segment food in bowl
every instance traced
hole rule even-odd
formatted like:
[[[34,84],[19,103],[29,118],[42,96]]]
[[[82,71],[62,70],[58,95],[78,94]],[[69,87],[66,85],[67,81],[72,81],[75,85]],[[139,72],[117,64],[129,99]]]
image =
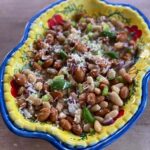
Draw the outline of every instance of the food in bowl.
[[[137,45],[137,40],[142,36],[142,32],[136,25],[126,27],[124,23],[106,16],[92,17],[89,16],[84,13],[78,13],[70,20],[64,20],[61,15],[56,14],[50,19],[48,21],[49,28],[46,32],[44,38],[38,39],[34,44],[31,56],[28,63],[24,69],[14,75],[12,83],[18,89],[12,94],[14,95],[21,114],[23,114],[25,118],[37,122],[48,122],[56,124],[59,127],[80,136],[83,133],[88,133],[92,131],[100,132],[104,126],[113,124],[117,119],[123,115],[124,111],[123,106],[127,101],[131,95],[132,91],[131,88],[134,84],[134,80],[128,73],[129,68],[135,63],[137,54],[139,53],[139,48]]]

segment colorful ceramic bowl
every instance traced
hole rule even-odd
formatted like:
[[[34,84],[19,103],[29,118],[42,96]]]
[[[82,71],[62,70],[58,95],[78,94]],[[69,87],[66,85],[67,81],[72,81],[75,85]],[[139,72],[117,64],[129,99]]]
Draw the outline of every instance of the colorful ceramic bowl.
[[[150,45],[147,44],[150,43],[150,25],[149,20],[145,17],[143,13],[136,8],[132,6],[123,4],[115,4],[109,3],[105,1],[95,0],[61,0],[56,2],[49,5],[49,6],[42,10],[29,21],[27,25],[22,39],[18,45],[7,55],[2,64],[0,70],[0,103],[1,113],[4,120],[9,129],[16,134],[22,136],[27,137],[38,138],[46,140],[53,144],[53,145],[59,149],[101,149],[111,143],[122,135],[132,126],[142,113],[144,111],[147,101],[147,89],[148,79],[150,76]],[[138,25],[138,28],[142,30],[143,34],[142,39],[137,43],[142,47],[142,51],[135,65],[130,69],[129,73],[134,77],[135,81],[135,85],[133,88],[133,93],[130,99],[124,106],[124,115],[118,119],[115,123],[109,126],[104,127],[101,133],[95,133],[80,137],[73,134],[69,132],[61,130],[54,125],[45,123],[35,123],[25,119],[20,113],[16,104],[15,99],[12,95],[13,89],[11,85],[11,81],[14,74],[15,73],[22,69],[22,68],[28,61],[28,56],[35,40],[39,37],[43,36],[44,31],[48,28],[47,21],[52,16],[57,13],[61,14],[65,18],[70,18],[74,13],[80,11],[85,12],[89,14],[94,16],[105,15],[110,17],[114,17],[122,21],[128,25]]]

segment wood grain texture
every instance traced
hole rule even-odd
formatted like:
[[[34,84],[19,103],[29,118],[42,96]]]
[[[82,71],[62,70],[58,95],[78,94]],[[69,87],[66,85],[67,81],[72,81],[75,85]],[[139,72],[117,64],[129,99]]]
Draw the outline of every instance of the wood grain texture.
[[[27,21],[39,10],[50,3],[55,0],[24,0],[26,1],[20,0],[0,0],[0,62],[2,61],[7,52],[9,52],[18,42],[20,40],[24,30],[24,27]],[[108,150],[150,150],[150,114],[150,102],[148,102],[147,108],[144,114],[143,115],[133,128],[128,131],[124,136],[114,143],[105,149]],[[47,142],[42,140],[32,139],[28,139],[16,136],[8,130],[0,115],[0,150],[51,150],[55,150],[55,149],[52,145]],[[150,9],[150,1],[148,0],[119,0],[119,2],[131,3],[139,8],[150,18],[149,7]],[[114,1],[118,2],[118,0],[112,0],[110,1]],[[149,101],[150,99],[150,91],[149,93]],[[150,90],[150,85],[149,87],[149,92]]]

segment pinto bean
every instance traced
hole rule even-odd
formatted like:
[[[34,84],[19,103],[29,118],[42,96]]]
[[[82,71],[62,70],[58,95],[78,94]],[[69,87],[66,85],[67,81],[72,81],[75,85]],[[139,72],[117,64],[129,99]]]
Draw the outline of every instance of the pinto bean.
[[[69,30],[71,27],[71,22],[69,21],[64,21],[63,24],[63,29],[65,30]]]
[[[90,132],[91,126],[90,124],[84,124],[83,128],[84,132]]]
[[[17,105],[20,107],[27,105],[25,100],[20,98],[18,99],[17,100]]]
[[[123,22],[122,24],[122,22],[117,20],[113,18],[111,18],[111,20],[112,24],[118,28],[123,29],[124,29],[125,26]]]
[[[58,113],[57,108],[56,110],[53,106],[50,110],[50,116],[49,117],[51,122],[56,122],[58,118]]]
[[[59,34],[58,36],[57,34],[57,39],[62,45],[64,43],[66,38],[63,34]]]
[[[74,120],[71,116],[67,116],[66,119],[67,120],[72,124],[73,124]]]
[[[81,135],[83,131],[80,125],[78,124],[73,124],[72,128],[72,132],[77,135]]]
[[[122,99],[126,99],[127,98],[129,94],[129,90],[127,86],[125,86],[121,88],[120,92],[120,96]]]
[[[99,95],[101,92],[102,91],[98,88],[94,88],[94,91],[96,95]]]
[[[48,118],[50,114],[50,109],[48,108],[42,108],[38,114],[37,115],[37,119],[42,122],[48,119]]]
[[[87,103],[90,105],[94,105],[96,102],[96,97],[94,93],[88,93],[87,96]]]
[[[96,116],[104,117],[106,114],[110,112],[111,111],[107,108],[105,108],[101,109],[101,110],[94,113]]]
[[[123,77],[125,80],[126,81],[129,83],[132,83],[133,80],[131,76],[129,75],[131,74],[125,73],[123,76]]]
[[[118,42],[114,44],[114,48],[117,50],[119,50],[123,48],[124,47],[124,43],[122,42]]]
[[[129,44],[135,49],[136,47],[136,42],[134,40],[130,40]]]
[[[59,99],[63,98],[63,94],[64,96],[63,92],[59,91],[55,91],[51,92],[52,97],[55,99]]]
[[[77,42],[75,46],[76,50],[83,53],[88,51],[88,48],[83,44],[79,42]]]
[[[35,54],[34,59],[36,61],[40,60],[43,54],[44,53],[38,52],[39,53]]]
[[[67,115],[63,112],[60,112],[58,118],[60,118],[61,119],[66,118]]]
[[[74,78],[77,82],[82,83],[85,79],[85,72],[82,68],[78,67],[75,69],[74,76]]]
[[[100,103],[100,107],[103,108],[107,108],[108,106],[108,102],[107,101],[103,101]]]
[[[50,34],[54,36],[55,37],[57,33],[55,32],[57,31],[52,30],[48,30],[46,33],[46,35]]]
[[[42,66],[44,67],[42,68],[47,68],[51,66],[52,66],[53,62],[53,59],[52,58],[48,58],[50,59],[46,60]]]
[[[43,108],[49,108],[50,110],[51,106],[49,102],[43,102],[42,105],[43,103]]]
[[[114,86],[120,89],[120,88],[124,86],[124,84],[123,83],[120,83],[113,85]]]
[[[105,119],[112,118],[118,117],[116,116],[120,113],[119,112],[118,110],[112,110],[112,111],[107,114],[106,113]]]
[[[97,104],[95,104],[91,109],[92,112],[95,112],[100,110],[102,108]]]
[[[125,68],[121,68],[119,71],[119,73],[122,77],[126,72]]]
[[[101,133],[102,127],[102,126],[98,120],[95,120],[94,125],[94,127],[95,131],[99,133],[100,131]]]
[[[63,63],[61,60],[56,60],[54,63],[53,67],[56,69],[60,69],[62,67]]]
[[[131,60],[132,56],[131,53],[125,53],[122,58],[126,61],[127,61]]]
[[[96,103],[100,103],[105,100],[105,97],[103,96],[97,96],[96,101]]]
[[[43,83],[41,82],[37,82],[37,84],[36,82],[34,86],[36,90],[41,91],[43,88]]]
[[[79,100],[81,101],[84,100],[82,101],[86,100],[86,95],[87,97],[86,93],[83,93],[79,95]]]
[[[110,94],[109,92],[109,97],[111,101],[115,104],[119,106],[123,106],[123,101],[122,100],[116,92],[111,92]]]
[[[58,72],[56,69],[52,68],[48,68],[47,71],[50,75],[56,75]]]
[[[48,35],[47,33],[46,39],[46,43],[51,44],[55,43],[54,42],[54,36],[53,35],[49,33]]]
[[[42,104],[42,99],[41,99],[34,95],[30,95],[27,99],[27,101],[29,101],[32,105],[39,106]]]
[[[70,131],[72,127],[71,123],[66,119],[61,119],[59,124],[60,124],[61,127],[65,130]]]
[[[119,34],[118,32],[117,39],[118,41],[125,42],[128,38],[127,32],[120,32]]]
[[[120,88],[119,88],[114,85],[114,86],[111,87],[112,91],[116,92],[118,95],[120,91]]]
[[[89,84],[88,89],[91,93],[93,91],[95,86],[93,78],[90,76],[88,76],[87,79],[87,83]]]
[[[90,75],[94,78],[98,77],[100,71],[97,69],[93,69],[90,71]]]
[[[37,62],[33,62],[32,67],[36,70],[41,71],[42,69],[42,68]]]
[[[27,77],[29,82],[31,83],[35,83],[37,79],[36,75],[35,75],[31,73],[30,74],[29,73]]]
[[[101,123],[104,121],[104,118],[103,118],[99,116],[95,116],[93,117]]]
[[[18,91],[18,95],[20,96],[24,93],[25,89],[25,87],[21,86],[23,87],[20,87]]]
[[[114,110],[119,110],[119,106],[115,105],[113,105],[112,108]]]
[[[49,85],[46,83],[44,83],[43,88],[44,91],[49,91]]]
[[[27,79],[25,75],[20,73],[16,73],[18,74],[15,74],[15,79],[16,83],[20,86],[24,86],[27,82]]]
[[[36,48],[39,50],[43,48],[44,48],[44,44],[42,40],[40,39],[38,39],[36,43]]]

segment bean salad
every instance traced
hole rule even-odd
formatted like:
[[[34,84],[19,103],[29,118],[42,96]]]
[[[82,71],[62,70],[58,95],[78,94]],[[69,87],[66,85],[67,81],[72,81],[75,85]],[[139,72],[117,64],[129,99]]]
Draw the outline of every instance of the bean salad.
[[[142,35],[142,33],[136,25],[130,26],[126,26],[124,23],[112,18],[106,16],[92,17],[82,13],[78,13],[73,16],[71,20],[65,20],[61,15],[56,14],[48,20],[49,29],[45,32],[44,37],[35,41],[32,51],[32,55],[29,60],[28,67],[17,73],[13,77],[14,82],[18,88],[16,96],[16,100],[20,113],[27,119],[37,122],[41,122],[52,123],[64,130],[72,132],[74,134],[79,136],[83,133],[88,133],[92,131],[100,133],[105,125],[106,126],[113,124],[124,112],[123,106],[126,103],[130,96],[130,88],[134,83],[133,79],[128,72],[128,71],[134,63],[139,52],[137,41]]]

